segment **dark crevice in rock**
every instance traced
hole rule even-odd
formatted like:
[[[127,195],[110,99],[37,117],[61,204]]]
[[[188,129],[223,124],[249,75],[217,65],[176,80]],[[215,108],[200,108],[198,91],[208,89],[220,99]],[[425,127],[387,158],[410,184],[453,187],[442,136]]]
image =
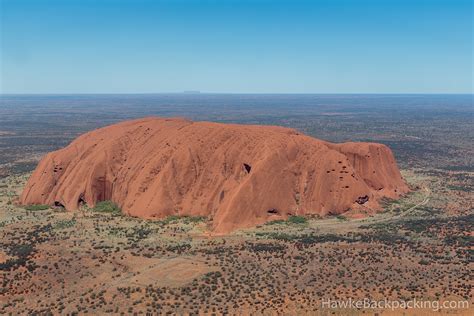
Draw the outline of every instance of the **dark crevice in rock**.
[[[243,165],[247,173],[250,173],[251,169],[251,166],[248,164],[244,163]]]
[[[82,193],[79,197],[78,201],[78,205],[81,206],[82,206],[86,204],[84,197],[84,196]]]
[[[271,214],[278,214],[279,213],[277,209],[273,208],[266,211],[268,212],[266,213]]]
[[[57,201],[55,201],[54,204],[55,207],[58,207],[65,208],[63,204],[61,202]]]
[[[366,195],[364,196],[358,197],[356,201],[356,203],[360,204],[361,205],[366,203],[369,199],[368,195]]]

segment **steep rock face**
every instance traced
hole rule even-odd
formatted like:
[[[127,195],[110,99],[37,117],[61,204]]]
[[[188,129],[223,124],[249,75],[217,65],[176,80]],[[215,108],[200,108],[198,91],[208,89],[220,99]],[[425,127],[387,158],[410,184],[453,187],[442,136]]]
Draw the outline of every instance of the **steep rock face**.
[[[182,119],[162,119],[153,117],[124,122],[89,132],[79,137],[63,149],[47,154],[42,160],[30,178],[20,198],[22,204],[59,204],[70,210],[75,210],[82,201],[93,207],[100,200],[113,200],[129,215],[147,218],[161,218],[170,215],[210,216],[213,220],[214,232],[226,233],[237,228],[247,227],[290,215],[317,214],[321,215],[342,213],[351,208],[364,207],[377,209],[380,197],[396,197],[409,191],[402,178],[390,149],[383,145],[372,143],[354,143],[332,144],[301,134],[294,130],[281,127],[194,122]]]

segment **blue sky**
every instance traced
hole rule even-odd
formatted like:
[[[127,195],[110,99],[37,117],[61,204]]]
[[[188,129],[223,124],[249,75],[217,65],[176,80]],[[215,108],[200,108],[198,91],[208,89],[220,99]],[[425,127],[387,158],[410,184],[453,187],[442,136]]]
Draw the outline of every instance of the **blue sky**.
[[[292,0],[216,1],[169,0],[165,1],[137,0],[1,0],[1,93],[152,93],[198,90],[206,92],[263,93],[472,93],[473,87],[473,9],[471,0],[320,0],[306,1]]]

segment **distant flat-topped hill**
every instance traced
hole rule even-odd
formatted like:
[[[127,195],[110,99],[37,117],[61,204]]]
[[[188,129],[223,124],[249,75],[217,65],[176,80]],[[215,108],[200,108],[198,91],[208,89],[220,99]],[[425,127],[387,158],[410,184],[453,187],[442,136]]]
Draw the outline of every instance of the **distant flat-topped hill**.
[[[31,176],[20,198],[21,204],[50,204],[62,205],[69,210],[76,210],[81,202],[93,206],[99,201],[111,200],[118,204],[126,214],[146,218],[162,218],[170,215],[211,217],[214,232],[225,233],[238,228],[248,227],[271,220],[286,218],[290,215],[339,214],[354,208],[379,209],[378,201],[383,197],[395,198],[409,191],[401,176],[390,149],[384,145],[373,143],[353,143],[333,144],[310,137],[291,129],[274,126],[238,125],[151,117],[116,124],[89,132],[79,137],[63,149],[47,154]]]

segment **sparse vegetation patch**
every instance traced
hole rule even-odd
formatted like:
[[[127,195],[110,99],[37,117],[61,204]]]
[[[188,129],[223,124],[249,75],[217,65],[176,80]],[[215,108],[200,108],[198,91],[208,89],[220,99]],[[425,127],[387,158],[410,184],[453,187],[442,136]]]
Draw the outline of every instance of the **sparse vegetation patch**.
[[[24,207],[26,209],[24,210],[33,211],[38,211],[50,209],[50,207],[49,205],[41,204],[34,204],[32,205],[28,205]]]
[[[305,217],[301,216],[291,216],[288,218],[288,222],[292,224],[305,224],[307,223],[307,219]]]
[[[121,210],[119,206],[115,203],[111,201],[107,200],[106,201],[102,201],[98,202],[92,210],[96,212],[105,213],[120,214],[121,212]]]
[[[73,219],[69,220],[61,220],[55,223],[55,225],[53,227],[56,229],[64,229],[72,227],[76,224],[76,221],[74,217]]]

